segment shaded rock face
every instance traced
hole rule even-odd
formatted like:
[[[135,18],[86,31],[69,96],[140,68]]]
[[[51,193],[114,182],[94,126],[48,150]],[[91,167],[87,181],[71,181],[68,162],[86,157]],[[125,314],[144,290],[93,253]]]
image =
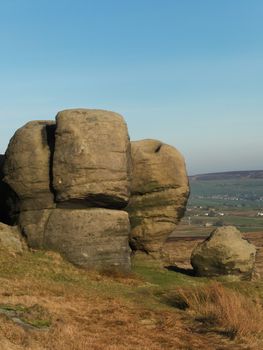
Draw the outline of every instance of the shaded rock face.
[[[159,252],[164,242],[173,231],[184,214],[189,193],[189,185],[184,160],[181,154],[173,147],[156,140],[143,140],[131,143],[133,172],[132,176],[131,193],[131,198],[127,210],[129,214],[131,223],[131,230],[130,243],[133,250],[140,250],[149,253]]]
[[[64,111],[57,114],[56,123],[51,121],[34,121],[28,123],[17,131],[11,140],[5,155],[3,170],[4,183],[17,195],[19,205],[17,222],[27,240],[29,246],[36,249],[53,249],[63,254],[69,261],[84,268],[130,270],[130,250],[128,242],[130,227],[127,212],[120,210],[127,204],[130,194],[130,171],[131,161],[129,137],[126,124],[121,116],[113,112],[80,109]]]
[[[122,116],[112,112],[108,112],[97,110],[68,110],[60,112],[57,116],[56,143],[54,156],[53,177],[53,183],[56,194],[56,201],[60,203],[67,202],[76,203],[85,201],[85,205],[92,206],[96,206],[120,209],[125,207],[128,202],[130,194],[130,145],[127,127]]]
[[[24,235],[25,236],[30,247],[34,249],[45,249],[44,241],[45,231],[49,218],[51,214],[54,209],[41,209],[43,210],[22,211],[19,216],[19,225]]]
[[[236,276],[242,279],[247,280],[251,279],[252,274],[255,262],[256,250],[255,246],[242,238],[241,232],[232,226],[225,226],[214,230],[208,238],[203,242],[197,245],[197,247],[193,250],[191,258],[191,263],[195,271],[198,276],[206,276],[210,277],[224,275],[229,276]]]
[[[16,194],[11,188],[8,184],[3,181],[4,175],[3,169],[5,160],[5,156],[4,155],[0,155],[0,222],[10,225],[14,225],[17,220],[18,215],[19,211],[19,202],[18,198]]]

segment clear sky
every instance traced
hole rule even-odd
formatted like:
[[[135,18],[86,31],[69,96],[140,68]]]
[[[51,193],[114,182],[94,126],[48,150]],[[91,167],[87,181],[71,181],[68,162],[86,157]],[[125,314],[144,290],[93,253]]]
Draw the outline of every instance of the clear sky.
[[[218,171],[235,170],[263,169],[263,0],[0,0],[0,152],[4,152],[14,131],[28,121],[35,119],[53,119],[58,110],[77,107],[109,109],[121,113],[128,123],[131,139],[156,138],[175,146],[185,155],[189,174]]]

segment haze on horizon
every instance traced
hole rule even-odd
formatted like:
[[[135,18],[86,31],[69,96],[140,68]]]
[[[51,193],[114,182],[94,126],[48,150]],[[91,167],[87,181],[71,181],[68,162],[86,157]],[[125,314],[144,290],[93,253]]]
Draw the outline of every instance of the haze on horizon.
[[[135,0],[131,1],[113,0],[58,0],[52,1],[15,0],[0,2],[0,37],[1,41],[0,72],[1,76],[0,93],[0,153],[4,152],[10,138],[16,130],[28,121],[35,119],[53,119],[59,110],[78,107],[89,108],[98,108],[116,111],[124,116],[129,127],[131,139],[156,138],[173,145],[180,150],[185,157],[189,174],[242,170],[263,170],[262,152],[263,148],[263,25],[263,2],[259,0],[218,1],[204,0]]]

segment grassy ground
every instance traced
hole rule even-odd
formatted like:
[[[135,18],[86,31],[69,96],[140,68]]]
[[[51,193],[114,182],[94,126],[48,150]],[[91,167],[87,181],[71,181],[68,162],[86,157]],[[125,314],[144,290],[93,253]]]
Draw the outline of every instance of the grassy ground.
[[[58,254],[47,252],[28,252],[21,256],[8,255],[4,252],[0,252],[0,350],[37,350],[41,349],[72,350],[109,350],[136,349],[141,350],[182,349],[261,349],[263,345],[261,341],[261,328],[257,330],[257,336],[249,328],[248,333],[240,332],[240,325],[224,324],[220,318],[220,312],[215,310],[212,319],[207,309],[214,307],[210,299],[202,313],[191,300],[196,298],[205,288],[211,294],[211,285],[208,279],[196,278],[183,273],[167,270],[158,262],[139,256],[133,261],[133,273],[129,276],[99,274],[78,269],[66,262]],[[223,281],[217,289],[221,291],[238,290],[237,299],[242,298],[240,292],[249,296],[253,307],[253,300],[261,300],[263,287],[261,282],[240,283],[232,281]],[[174,301],[181,300],[183,293],[188,293],[188,299],[183,301],[187,306],[184,310]],[[227,300],[225,307],[226,311],[233,302],[232,295]],[[246,323],[249,315],[245,314],[238,317]],[[257,312],[260,304],[256,301]],[[258,313],[261,325],[261,313]]]

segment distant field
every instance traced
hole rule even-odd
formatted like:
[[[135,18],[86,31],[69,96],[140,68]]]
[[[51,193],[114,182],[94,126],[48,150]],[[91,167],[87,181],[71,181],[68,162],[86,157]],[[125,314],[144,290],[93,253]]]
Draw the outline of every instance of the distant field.
[[[244,179],[211,180],[190,180],[191,194],[189,201],[189,206],[212,206],[220,208],[255,208],[259,209],[263,208],[263,179],[256,179],[246,178]]]
[[[235,171],[225,172],[213,173],[203,174],[191,176],[191,180],[204,180],[208,181],[213,180],[221,180],[219,181],[234,179],[234,180],[239,179],[239,180],[244,179],[263,179],[263,170],[251,170],[249,171]]]
[[[224,225],[232,225],[236,226],[243,232],[263,232],[263,217],[257,213],[263,213],[263,178],[260,178],[263,172],[230,172],[232,173],[207,174],[190,177],[190,184],[191,192],[185,216],[175,232],[175,236],[204,236],[209,234],[216,227]]]

